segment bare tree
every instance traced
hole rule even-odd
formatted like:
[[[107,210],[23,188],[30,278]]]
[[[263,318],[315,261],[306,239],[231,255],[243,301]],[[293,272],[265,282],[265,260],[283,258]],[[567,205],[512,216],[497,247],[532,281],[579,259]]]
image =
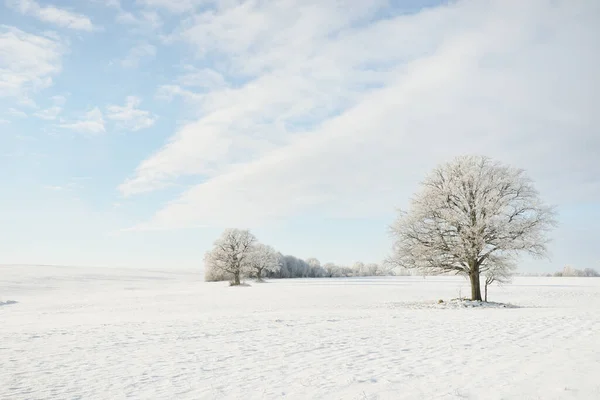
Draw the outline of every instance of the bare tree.
[[[231,229],[226,229],[219,238],[215,241],[213,249],[205,254],[205,268],[224,272],[231,275],[233,285],[240,285],[240,277],[248,272],[250,268],[251,255],[254,250],[256,239],[254,235],[247,230]]]
[[[270,246],[264,244],[258,243],[254,247],[248,259],[249,267],[253,272],[258,281],[262,281],[263,270],[270,272],[277,272],[281,267],[281,258],[278,252]]]
[[[391,233],[395,240],[392,254],[388,260],[389,264],[398,267],[421,270],[426,273],[454,273],[468,276],[471,284],[471,300],[481,300],[480,275],[496,265],[508,267],[517,254],[524,252],[537,257],[546,256],[547,239],[545,234],[555,225],[554,210],[541,202],[532,182],[522,170],[503,165],[486,157],[478,156],[462,156],[435,169],[424,181],[422,190],[414,197],[408,212],[401,211],[397,221],[391,226]]]
[[[490,256],[487,261],[488,266],[487,270],[483,273],[485,278],[484,293],[484,301],[488,302],[488,286],[494,283],[501,285],[510,283],[512,279],[512,273],[515,268],[515,264],[506,258]]]

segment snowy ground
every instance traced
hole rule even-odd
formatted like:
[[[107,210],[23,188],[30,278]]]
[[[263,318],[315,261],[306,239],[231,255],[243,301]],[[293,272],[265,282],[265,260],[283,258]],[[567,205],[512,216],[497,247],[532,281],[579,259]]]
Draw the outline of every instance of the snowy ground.
[[[216,399],[225,398],[258,399],[282,398],[291,399],[600,399],[600,278],[519,278],[507,288],[491,287],[490,300],[513,303],[519,308],[471,308],[437,305],[437,299],[449,300],[469,293],[467,283],[459,278],[431,277],[276,281],[233,289],[222,283],[210,284],[201,282],[201,273],[97,269],[0,267],[0,382],[0,399]]]

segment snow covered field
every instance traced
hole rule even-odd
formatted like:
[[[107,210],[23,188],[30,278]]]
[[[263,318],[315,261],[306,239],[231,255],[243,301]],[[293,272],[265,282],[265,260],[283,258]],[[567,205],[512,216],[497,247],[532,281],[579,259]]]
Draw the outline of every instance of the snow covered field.
[[[512,303],[520,308],[458,308],[435,304],[438,299],[446,300],[470,293],[466,281],[460,278],[434,277],[289,280],[232,288],[223,283],[204,283],[200,272],[180,272],[42,267],[28,268],[0,267],[0,382],[0,399],[218,399],[222,398],[263,399],[277,398],[296,399],[600,399],[600,278],[517,278],[512,286],[490,288],[490,300]]]

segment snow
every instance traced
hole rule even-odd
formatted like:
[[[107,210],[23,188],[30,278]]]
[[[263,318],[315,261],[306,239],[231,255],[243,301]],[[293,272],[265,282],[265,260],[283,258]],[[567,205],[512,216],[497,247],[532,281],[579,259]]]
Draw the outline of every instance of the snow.
[[[600,278],[516,278],[512,285],[490,287],[489,300],[517,307],[468,307],[468,302],[451,301],[469,294],[467,281],[454,277],[409,277],[287,280],[252,283],[250,288],[229,287],[227,283],[203,283],[201,271],[155,271],[42,267],[0,267],[0,300],[17,302],[0,308],[0,398],[21,399],[215,399],[226,398],[253,399],[590,399],[600,399]]]
[[[407,302],[403,302],[389,305],[391,307],[402,308],[423,309],[427,308],[434,309],[450,309],[473,308],[519,308],[516,305],[508,303],[489,302],[465,300],[466,299],[452,299],[448,301],[445,301],[441,300],[435,301]]]

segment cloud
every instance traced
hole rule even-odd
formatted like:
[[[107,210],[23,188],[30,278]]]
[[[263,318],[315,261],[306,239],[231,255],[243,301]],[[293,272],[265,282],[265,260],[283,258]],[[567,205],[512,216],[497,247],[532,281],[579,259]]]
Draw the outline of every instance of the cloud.
[[[74,13],[65,9],[61,9],[51,5],[43,6],[32,0],[6,0],[6,5],[24,15],[28,15],[34,17],[43,22],[49,23],[64,28],[85,31],[92,31],[94,27],[90,19],[85,15]]]
[[[13,108],[8,108],[7,112],[5,112],[9,115],[14,117],[25,118],[27,117],[27,113],[24,112],[24,111]]]
[[[202,95],[192,91],[186,89],[179,85],[173,84],[167,85],[161,85],[158,89],[156,93],[156,98],[161,100],[172,101],[175,97],[180,97],[188,101],[193,102],[201,101],[204,97]]]
[[[96,134],[105,132],[105,123],[103,115],[101,111],[97,106],[91,110],[85,113],[84,116],[77,120],[78,121],[63,123],[59,124],[59,127],[75,131],[78,133]]]
[[[171,0],[136,0],[137,4],[151,8],[160,8],[164,9],[173,13],[181,13],[188,12],[192,10],[196,7],[200,5],[213,3],[213,0],[179,0],[175,1]]]
[[[43,185],[42,187],[47,190],[54,191],[61,191],[65,188],[64,187],[56,185]]]
[[[80,183],[81,179],[80,179],[76,177],[69,179],[69,181],[64,184],[60,185],[43,185],[42,188],[47,190],[54,191],[76,191],[82,189],[84,186]]]
[[[31,103],[29,96],[33,93],[52,85],[52,78],[61,71],[61,58],[66,50],[66,46],[55,38],[30,34],[16,28],[0,25],[0,98],[5,97],[15,98],[23,104]]]
[[[228,87],[227,82],[221,73],[209,68],[197,68],[191,65],[185,65],[184,68],[186,72],[177,79],[178,83],[183,86],[203,89],[212,90]]]
[[[154,124],[157,118],[148,111],[137,108],[140,104],[141,100],[134,96],[127,96],[125,106],[113,105],[106,106],[106,112],[103,114],[100,108],[96,107],[90,110],[77,120],[73,121],[62,121],[58,126],[62,128],[72,130],[80,133],[97,134],[106,132],[105,122],[105,118],[116,123],[118,127],[128,130],[135,131],[148,128]]]
[[[121,9],[121,5],[120,0],[95,0],[102,3],[108,7],[114,8]]]
[[[161,27],[163,23],[159,14],[153,10],[143,10],[137,13],[131,12],[123,9],[119,0],[110,0],[103,3],[108,7],[117,10],[116,22],[125,25],[133,27],[134,32],[139,31],[136,33],[146,33],[144,32],[155,30]]]
[[[66,102],[66,98],[64,96],[60,96],[52,96],[51,100],[52,100],[53,104],[51,107],[35,112],[33,115],[41,119],[48,120],[53,120],[57,119],[62,112],[64,106]]]
[[[156,98],[170,101],[177,97],[180,97],[187,101],[196,105],[206,97],[203,94],[216,91],[220,89],[227,89],[230,85],[222,74],[215,70],[210,68],[197,68],[191,65],[184,65],[184,73],[179,76],[173,84],[160,85],[156,93]]]
[[[222,10],[218,13],[207,11],[190,19],[194,24],[185,23],[178,32],[181,38],[191,43],[200,55],[223,52],[222,56],[232,63],[228,70],[239,75],[259,74],[241,87],[220,87],[199,96],[181,86],[182,77],[174,84],[161,87],[158,96],[169,97],[181,95],[195,102],[194,107],[204,118],[183,128],[167,146],[138,167],[137,175],[121,187],[125,193],[130,194],[164,187],[170,179],[193,174],[213,174],[233,161],[237,163],[248,161],[288,141],[304,125],[315,124],[353,104],[365,88],[380,85],[387,77],[386,72],[369,71],[361,68],[364,56],[352,56],[355,49],[350,35],[344,36],[342,40],[328,40],[334,33],[361,21],[375,12],[366,5],[348,7],[344,4],[325,3],[320,7],[313,3],[305,7],[293,5],[283,9],[271,3],[264,9],[253,9],[250,3]],[[395,33],[388,28],[382,35]],[[296,22],[298,14],[303,17]],[[269,71],[260,71],[268,66]],[[382,50],[389,51],[391,46]]]
[[[121,65],[125,68],[134,68],[138,67],[140,63],[143,59],[152,58],[156,55],[156,47],[150,44],[145,43],[136,46],[131,49],[126,57],[121,61]]]
[[[136,131],[151,127],[155,122],[157,118],[147,111],[136,108],[140,105],[141,100],[134,96],[127,96],[125,106],[111,105],[107,107],[107,111],[106,115],[107,119],[117,122],[121,127],[132,131]]]
[[[119,23],[132,26],[135,29],[141,31],[150,31],[155,30],[161,27],[163,23],[161,18],[157,12],[153,11],[144,11],[140,12],[137,16],[133,13],[122,10],[117,14],[116,21]]]
[[[467,0],[408,14],[386,8],[385,2],[364,2],[354,8],[343,2],[248,3],[204,11],[183,22],[175,35],[195,48],[201,66],[218,57],[217,74],[230,77],[228,84],[205,88],[183,83],[183,77],[160,89],[165,94],[190,98],[198,112],[198,120],[179,129],[165,146],[140,163],[133,176],[118,187],[125,196],[161,189],[188,175],[200,175],[204,182],[189,188],[137,229],[171,229],[202,224],[248,226],[285,218],[309,210],[316,215],[355,217],[388,215],[397,205],[404,205],[425,173],[438,164],[462,153],[481,153],[527,169],[552,202],[600,200],[596,147],[600,149],[600,137],[594,132],[600,121],[594,105],[600,104],[600,94],[592,89],[600,84],[600,56],[596,50],[600,33],[600,10],[590,2],[537,0],[529,2],[477,1]]]

